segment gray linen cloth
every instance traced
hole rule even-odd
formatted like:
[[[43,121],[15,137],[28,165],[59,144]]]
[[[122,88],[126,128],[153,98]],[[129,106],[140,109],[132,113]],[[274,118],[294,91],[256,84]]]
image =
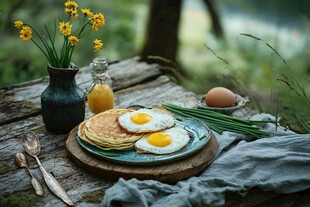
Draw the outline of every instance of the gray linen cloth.
[[[243,135],[233,133],[225,132],[221,135],[215,133],[219,146],[216,157],[213,163],[206,168],[201,175],[193,177],[183,181],[180,181],[174,185],[165,184],[157,181],[151,180],[140,181],[136,179],[125,180],[121,178],[111,188],[107,189],[103,198],[101,205],[106,207],[110,207],[116,201],[127,207],[147,206],[160,207],[179,207],[220,206],[225,203],[225,194],[228,192],[234,192],[244,196],[250,188],[257,187],[265,191],[274,191],[280,193],[292,193],[310,188],[310,134],[298,134],[280,127],[275,127],[275,124],[268,123],[263,126],[263,129],[271,132],[271,136],[259,139],[251,139]],[[259,114],[252,117],[253,120],[261,120],[274,119],[274,117],[268,114]]]

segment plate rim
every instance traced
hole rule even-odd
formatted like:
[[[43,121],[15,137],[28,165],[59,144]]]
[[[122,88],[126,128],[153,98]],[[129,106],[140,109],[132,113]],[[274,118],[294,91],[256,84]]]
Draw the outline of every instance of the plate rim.
[[[84,149],[90,153],[99,157],[105,160],[114,162],[116,163],[132,165],[144,165],[163,164],[168,163],[182,159],[187,157],[199,151],[210,141],[212,134],[212,132],[210,128],[202,121],[196,118],[188,118],[184,117],[180,120],[176,119],[176,124],[181,123],[179,122],[183,123],[184,120],[188,121],[195,120],[199,122],[204,128],[208,133],[203,136],[207,136],[202,139],[201,138],[196,136],[194,139],[198,139],[197,141],[201,143],[199,146],[192,150],[190,149],[183,151],[187,148],[184,148],[176,152],[168,154],[163,155],[143,154],[137,153],[134,149],[128,150],[128,152],[130,152],[135,153],[136,156],[154,156],[154,157],[158,156],[165,157],[160,159],[140,160],[128,160],[117,159],[117,156],[106,156],[99,153],[97,151],[109,152],[110,154],[110,151],[106,151],[88,143],[84,141],[79,137],[78,132],[79,124],[75,133],[75,138],[80,146]],[[90,146],[96,150],[94,150],[90,149],[88,146]],[[121,153],[126,153],[127,151],[124,150],[125,151],[121,151]],[[172,155],[175,155],[170,158],[168,157]],[[185,128],[185,125],[183,125],[182,128]],[[192,139],[192,137],[189,138]],[[203,140],[202,142],[200,141]]]

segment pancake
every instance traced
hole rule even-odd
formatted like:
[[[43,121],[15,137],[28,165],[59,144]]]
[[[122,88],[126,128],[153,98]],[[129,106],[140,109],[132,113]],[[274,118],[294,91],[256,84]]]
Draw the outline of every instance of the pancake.
[[[122,144],[114,145],[105,144],[104,142],[101,143],[96,141],[96,140],[89,139],[85,134],[85,127],[86,121],[85,121],[81,123],[78,129],[78,135],[80,138],[81,139],[89,144],[97,147],[104,150],[125,150],[133,148],[134,143],[130,143],[126,144],[127,143]]]
[[[108,150],[121,150],[132,149],[134,145],[134,142],[141,138],[144,134],[129,133],[122,129],[118,123],[117,118],[121,115],[132,111],[134,110],[128,109],[112,109],[104,112],[100,113],[81,123],[78,130],[78,134],[80,138],[84,141],[101,149]]]

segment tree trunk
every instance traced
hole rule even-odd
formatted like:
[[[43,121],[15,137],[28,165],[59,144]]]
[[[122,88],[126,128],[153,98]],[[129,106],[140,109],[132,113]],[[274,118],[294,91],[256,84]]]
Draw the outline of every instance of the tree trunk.
[[[152,0],[149,14],[144,46],[140,55],[144,59],[151,55],[158,56],[168,59],[173,62],[177,62],[176,59],[178,48],[178,31],[180,19],[181,11],[182,0]]]
[[[212,30],[216,36],[223,39],[224,38],[224,34],[222,26],[219,15],[218,10],[216,4],[214,0],[203,0],[206,5],[208,8],[210,15],[212,23]]]

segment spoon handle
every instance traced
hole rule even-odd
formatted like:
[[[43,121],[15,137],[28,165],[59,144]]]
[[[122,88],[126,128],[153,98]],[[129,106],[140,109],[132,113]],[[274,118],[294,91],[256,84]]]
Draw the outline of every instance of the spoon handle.
[[[74,205],[72,201],[69,197],[65,191],[55,178],[48,172],[45,170],[37,156],[34,156],[38,164],[43,175],[43,177],[47,185],[52,192],[70,206],[72,206]]]
[[[40,183],[37,179],[33,177],[31,180],[32,185],[35,191],[36,195],[40,196],[44,196],[44,191]]]
[[[26,168],[31,176],[32,177],[31,182],[33,187],[36,194],[36,195],[41,196],[42,196],[44,195],[44,191],[42,186],[39,181],[35,178],[27,166]]]

